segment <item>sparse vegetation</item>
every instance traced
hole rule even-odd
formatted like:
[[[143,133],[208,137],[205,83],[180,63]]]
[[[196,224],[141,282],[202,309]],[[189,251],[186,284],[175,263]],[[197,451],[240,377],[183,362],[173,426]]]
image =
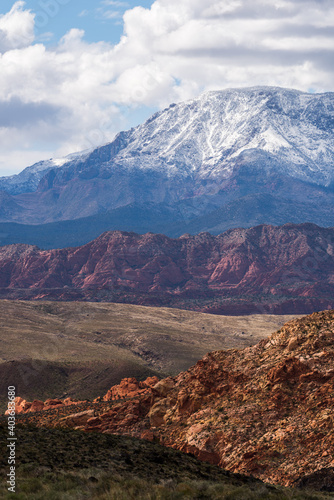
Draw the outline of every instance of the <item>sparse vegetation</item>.
[[[0,393],[5,397],[7,385],[15,385],[18,390],[18,395],[26,399],[70,396],[81,399],[92,399],[104,393],[123,378],[133,376],[140,380],[152,375],[175,375],[194,364],[207,352],[213,350],[248,346],[269,335],[291,317],[258,315],[243,317],[224,317],[174,309],[146,307],[120,304],[65,302],[29,302],[0,300],[0,323],[1,327],[0,342]]]
[[[18,450],[17,489],[16,494],[7,494],[5,481],[1,482],[0,498],[10,498],[14,500],[145,500],[181,500],[186,499],[233,500],[326,500],[334,497],[330,494],[311,492],[269,485],[250,477],[232,474],[180,452],[145,441],[122,436],[94,434],[84,434],[78,431],[36,428],[27,426],[18,428],[19,443]],[[6,473],[6,453],[1,449],[0,471],[3,478]],[[1,446],[5,447],[5,427],[0,427]]]

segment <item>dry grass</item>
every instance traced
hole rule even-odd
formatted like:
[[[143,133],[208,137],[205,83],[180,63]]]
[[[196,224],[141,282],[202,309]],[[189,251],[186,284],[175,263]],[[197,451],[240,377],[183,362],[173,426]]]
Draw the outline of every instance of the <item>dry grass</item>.
[[[183,310],[108,303],[66,302],[31,302],[1,300],[0,305],[0,372],[6,375],[2,377],[3,383],[12,384],[11,380],[18,371],[28,371],[37,367],[22,394],[26,397],[31,394],[37,397],[43,397],[42,388],[52,397],[61,396],[66,393],[76,397],[93,397],[103,394],[111,385],[128,376],[143,378],[154,373],[174,375],[188,368],[209,351],[233,348],[242,348],[256,343],[282,326],[291,316],[257,315],[235,317],[212,315]],[[86,385],[90,378],[89,391]],[[40,380],[42,372],[44,381]],[[43,370],[39,369],[42,362]]]
[[[204,462],[199,461],[190,455],[146,441],[128,437],[97,434],[87,434],[76,431],[36,428],[28,426],[19,426],[17,430],[18,441],[17,454],[17,494],[7,494],[5,480],[0,483],[0,498],[8,498],[20,500],[68,499],[85,500],[126,500],[130,499],[159,500],[205,499],[210,500],[323,500],[333,498],[330,493],[311,493],[304,490],[290,489],[263,483],[254,478],[231,473]],[[5,479],[8,468],[6,460],[6,428],[0,425],[0,476]]]

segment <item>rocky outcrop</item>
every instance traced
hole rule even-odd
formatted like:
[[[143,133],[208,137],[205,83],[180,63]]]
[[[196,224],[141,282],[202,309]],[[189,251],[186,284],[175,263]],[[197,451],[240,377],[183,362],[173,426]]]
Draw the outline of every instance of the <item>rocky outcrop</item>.
[[[134,398],[118,403],[109,410],[85,424],[83,430],[87,432],[120,433],[157,441],[195,455],[199,458],[235,472],[250,474],[269,482],[290,485],[299,479],[321,469],[333,468],[334,428],[334,311],[318,313],[289,322],[279,331],[255,346],[240,350],[217,351],[208,354],[193,367],[174,378],[168,378],[160,381],[143,394],[136,394]]]
[[[29,402],[20,397],[15,397],[15,413],[18,414],[31,413],[40,411],[45,410],[50,410],[50,409],[73,405],[77,405],[82,403],[82,401],[73,400],[70,397],[63,400],[57,399],[48,399],[44,402],[39,400],[34,400],[33,402]],[[6,416],[9,412],[9,409],[5,413]]]
[[[148,377],[145,381],[139,382],[134,377],[130,378],[126,378],[121,381],[120,384],[113,386],[102,399],[104,401],[110,401],[136,397],[149,393],[149,389],[156,385],[159,381],[158,377],[154,376],[152,377]]]
[[[60,426],[64,427],[73,428],[84,428],[85,423],[86,424],[91,425],[94,420],[94,410],[87,410],[85,411],[69,415],[60,419],[59,422]]]
[[[90,300],[133,303],[145,305],[163,305],[214,313],[234,314],[261,313],[303,313],[334,307],[334,229],[326,229],[310,224],[295,225],[288,224],[281,227],[263,225],[249,229],[234,229],[215,237],[205,232],[195,236],[185,235],[177,239],[171,239],[163,235],[149,233],[144,235],[117,231],[105,233],[90,243],[81,247],[46,251],[27,245],[12,245],[0,248],[0,298],[79,300]]]

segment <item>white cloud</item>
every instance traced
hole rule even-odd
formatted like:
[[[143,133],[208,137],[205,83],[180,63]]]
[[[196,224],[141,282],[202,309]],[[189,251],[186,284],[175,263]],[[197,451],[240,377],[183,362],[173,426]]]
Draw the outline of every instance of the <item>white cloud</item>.
[[[89,15],[89,10],[85,9],[81,11],[78,15],[80,17],[84,17],[88,15]]]
[[[14,150],[10,151],[0,152],[0,176],[5,175],[11,175],[16,174],[22,170],[22,166],[28,166],[38,162],[42,159],[46,159],[50,158],[54,156],[52,150],[48,151],[44,150],[32,149],[22,149],[20,150]]]
[[[256,0],[251,3],[245,0],[204,1],[200,0],[157,0],[149,10],[138,7],[125,13],[125,37],[121,51],[131,59],[131,53],[135,54],[136,64],[141,60],[144,67],[149,56],[166,75],[175,77],[180,85],[172,85],[164,100],[162,92],[160,104],[181,97],[189,97],[205,89],[263,84],[287,86],[302,89],[333,90],[334,20],[334,5],[329,0],[304,2],[297,0]]]
[[[25,2],[21,1],[17,1],[6,15],[0,15],[0,52],[2,53],[8,50],[15,49],[19,49],[30,45],[34,39],[34,18],[30,11],[24,9]]]
[[[127,2],[112,0],[104,0],[100,3],[103,5],[108,6],[118,7],[122,7],[126,8],[130,6],[129,5]]]
[[[120,11],[108,10],[107,10],[103,12],[102,15],[104,19],[117,19],[122,18],[122,15]]]
[[[10,121],[0,120],[0,146],[4,156],[8,151],[8,158],[19,158],[17,143],[22,144],[23,151],[44,150],[65,154],[107,141],[113,134],[131,124],[132,110],[139,106],[158,108],[172,102],[193,97],[204,90],[263,84],[293,87],[304,90],[313,89],[317,91],[333,90],[334,20],[334,6],[331,0],[255,0],[251,2],[244,0],[156,0],[150,9],[136,7],[124,13],[124,35],[116,47],[104,42],[86,44],[83,31],[72,29],[51,49],[47,49],[40,40],[34,40],[34,13],[24,8],[24,2],[16,2],[9,13],[0,17],[0,110],[16,110]],[[99,5],[114,18],[124,2],[106,0]],[[29,125],[17,114],[20,108],[24,118],[29,110],[31,119]]]
[[[100,4],[100,6],[95,9],[95,13],[98,19],[102,19],[108,21],[113,21],[117,23],[122,19],[125,10],[129,7],[128,3],[122,1],[112,0],[103,0]]]

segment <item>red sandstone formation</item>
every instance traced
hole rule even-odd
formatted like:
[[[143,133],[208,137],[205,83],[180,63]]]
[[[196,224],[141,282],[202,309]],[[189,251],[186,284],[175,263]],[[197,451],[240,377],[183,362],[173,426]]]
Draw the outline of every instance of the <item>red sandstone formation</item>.
[[[321,228],[313,224],[287,225],[279,227],[261,225],[250,229],[232,229],[218,236],[202,233],[196,236],[185,235],[177,239],[171,239],[163,235],[149,233],[145,235],[117,231],[105,233],[95,240],[81,247],[46,251],[27,245],[12,245],[0,248],[0,298],[79,300],[97,300],[171,306],[227,314],[240,314],[253,312],[302,313],[334,307],[334,228]]]
[[[126,378],[121,381],[119,385],[113,386],[102,399],[103,401],[118,400],[126,398],[131,398],[141,396],[150,393],[150,389],[159,381],[158,377],[154,376],[152,377],[148,377],[144,382],[139,382],[134,378]]]
[[[162,444],[195,454],[199,458],[219,465],[234,472],[250,474],[270,482],[290,485],[298,478],[322,468],[334,466],[334,310],[311,315],[288,323],[279,331],[255,346],[240,350],[219,351],[208,354],[193,367],[176,377],[162,380],[153,386],[147,394],[139,395],[128,401],[118,403],[108,411],[87,423],[82,427],[86,432],[121,433],[153,440],[159,440]]]
[[[76,401],[69,397],[63,400],[57,399],[48,399],[44,402],[39,400],[34,400],[33,402],[29,402],[20,397],[15,397],[15,414],[30,413],[37,412],[43,410],[49,410],[57,407],[57,408],[65,406],[76,405],[82,403],[81,401]],[[7,415],[9,411],[8,410],[4,413]]]
[[[94,402],[121,400],[146,395],[151,393],[151,388],[157,384],[159,380],[156,376],[151,377],[143,381],[138,381],[134,378],[126,378],[121,381],[120,384],[114,386],[109,390],[105,396],[97,398]],[[43,401],[35,400],[33,402],[29,402],[20,397],[15,397],[15,414],[23,414],[30,413],[73,405],[79,405],[85,402],[74,400],[70,397],[63,400],[59,399],[47,399],[44,403]],[[9,413],[6,410],[6,415]]]
[[[59,409],[26,414],[25,421],[40,425],[72,427],[88,432],[117,433],[158,441],[163,444],[195,455],[199,458],[235,472],[250,474],[268,482],[290,485],[298,478],[334,466],[334,310],[314,314],[287,323],[276,333],[254,346],[243,349],[211,352],[187,371],[159,381],[154,377],[140,383],[133,379],[125,379],[118,385],[111,388],[102,400],[116,401],[107,411],[96,403],[86,403],[84,411],[65,415],[64,405],[47,405]],[[17,400],[18,406],[25,412],[44,404],[36,401],[32,403]]]

